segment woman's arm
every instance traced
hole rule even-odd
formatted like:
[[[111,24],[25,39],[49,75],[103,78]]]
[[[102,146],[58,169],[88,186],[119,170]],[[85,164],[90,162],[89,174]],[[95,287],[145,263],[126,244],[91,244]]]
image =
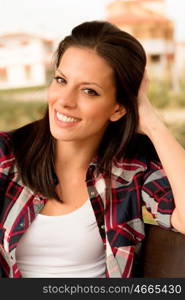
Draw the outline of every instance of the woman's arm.
[[[162,121],[149,101],[147,95],[146,95],[148,87],[148,80],[146,71],[138,94],[139,108],[139,132],[140,132],[148,136],[152,142],[157,152],[171,186],[174,198],[175,204],[175,208],[172,214],[171,221],[173,227],[181,233],[185,234],[185,151],[181,145],[177,141]]]

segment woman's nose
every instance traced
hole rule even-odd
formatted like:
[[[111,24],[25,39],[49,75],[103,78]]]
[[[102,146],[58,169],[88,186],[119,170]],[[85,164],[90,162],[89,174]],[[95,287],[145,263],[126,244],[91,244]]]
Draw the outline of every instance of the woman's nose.
[[[64,107],[72,107],[72,108],[76,107],[77,103],[77,97],[74,92],[75,91],[66,90],[59,94],[57,98],[58,98],[57,101]]]

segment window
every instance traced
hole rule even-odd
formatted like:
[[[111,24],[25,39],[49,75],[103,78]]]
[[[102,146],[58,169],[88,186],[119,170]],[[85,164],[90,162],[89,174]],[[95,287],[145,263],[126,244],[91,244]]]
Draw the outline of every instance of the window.
[[[27,81],[31,80],[32,76],[31,67],[30,65],[25,65],[24,68],[25,72],[25,76],[26,80],[29,80]]]
[[[8,78],[7,73],[7,69],[5,68],[0,68],[0,81],[4,81],[2,82],[7,81]]]
[[[25,46],[29,44],[29,41],[27,40],[21,40],[20,43],[21,45]]]
[[[53,50],[53,45],[52,41],[45,41],[44,44],[45,48],[47,52],[52,52]]]
[[[154,54],[150,56],[151,62],[152,63],[159,63],[160,61],[161,56],[158,54]]]

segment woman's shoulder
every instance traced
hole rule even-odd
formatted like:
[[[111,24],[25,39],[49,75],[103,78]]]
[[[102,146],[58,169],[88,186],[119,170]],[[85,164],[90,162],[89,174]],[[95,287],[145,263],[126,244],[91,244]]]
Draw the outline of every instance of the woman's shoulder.
[[[6,160],[11,159],[14,157],[15,149],[17,147],[21,147],[22,143],[24,143],[26,138],[29,138],[29,134],[31,131],[35,122],[33,122],[25,125],[19,128],[9,131],[0,131],[0,163],[4,162],[2,161],[8,161]]]
[[[121,173],[121,168],[123,172],[132,173],[145,172],[153,163],[158,169],[161,165],[161,163],[158,156],[156,151],[150,139],[145,135],[140,134],[136,134],[127,147],[127,148],[122,157],[117,158],[113,160],[113,163],[114,167],[119,168]]]
[[[13,146],[12,139],[13,131],[0,131],[0,163],[9,159],[12,158],[13,154]]]
[[[128,182],[132,182],[134,177],[138,175],[140,179],[148,173],[146,172],[151,172],[156,171],[162,168],[162,166],[156,151],[150,139],[146,136],[141,134],[137,134],[128,146],[126,151],[123,156],[118,159],[117,158],[113,160],[112,170],[112,174],[116,175],[117,178],[122,178]]]
[[[131,141],[128,146],[125,155],[126,159],[142,161],[140,162],[144,163],[142,162],[148,163],[152,161],[160,162],[158,155],[154,146],[150,139],[145,135],[137,133]]]

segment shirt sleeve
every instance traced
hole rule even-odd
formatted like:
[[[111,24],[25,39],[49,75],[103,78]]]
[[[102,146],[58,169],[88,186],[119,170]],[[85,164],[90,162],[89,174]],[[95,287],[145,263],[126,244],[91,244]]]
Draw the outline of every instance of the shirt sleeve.
[[[147,209],[152,215],[155,221],[162,227],[168,229],[173,229],[171,223],[171,216],[173,211],[175,207],[173,195],[171,187],[167,177],[164,171],[160,162],[153,162],[153,161],[149,163],[148,167],[144,176],[144,181],[142,186],[141,193],[142,200]]]
[[[2,206],[1,208],[2,201],[4,198],[4,194],[7,184],[7,180],[9,173],[9,171],[12,165],[12,160],[13,156],[11,144],[10,136],[4,132],[0,132],[0,218],[1,216],[1,212]],[[0,221],[1,223],[1,218]]]
[[[9,135],[5,132],[0,132],[0,164],[3,165],[3,164],[7,159],[11,158],[12,154],[11,143],[10,135]]]

